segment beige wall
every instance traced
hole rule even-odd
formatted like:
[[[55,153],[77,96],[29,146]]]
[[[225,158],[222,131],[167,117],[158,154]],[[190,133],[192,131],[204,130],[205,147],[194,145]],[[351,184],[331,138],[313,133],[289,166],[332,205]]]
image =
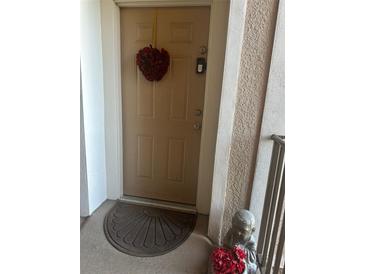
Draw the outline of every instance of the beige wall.
[[[204,104],[203,119],[202,124],[203,126],[201,135],[202,140],[200,148],[199,171],[197,194],[197,209],[199,213],[208,215],[210,210],[212,187],[212,182],[214,162],[215,149],[221,93],[222,85],[224,61],[225,57],[227,31],[229,7],[229,1],[212,0],[210,14],[210,26],[208,52],[207,60],[208,66],[206,76],[206,82]]]
[[[247,4],[244,31],[243,44],[241,56],[239,77],[236,102],[235,107],[234,119],[230,149],[223,216],[223,220],[220,233],[215,235],[210,235],[215,242],[220,242],[230,226],[233,214],[240,208],[249,208],[255,164],[263,110],[265,99],[267,84],[277,12],[278,0],[247,0]]]

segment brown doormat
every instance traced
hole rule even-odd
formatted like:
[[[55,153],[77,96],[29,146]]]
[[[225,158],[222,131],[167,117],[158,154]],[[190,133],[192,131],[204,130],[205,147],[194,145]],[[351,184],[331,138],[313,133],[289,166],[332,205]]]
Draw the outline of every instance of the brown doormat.
[[[196,215],[192,214],[178,212],[151,207],[128,204],[119,201],[109,212],[106,216],[104,222],[104,231],[107,239],[117,250],[130,255],[142,257],[149,257],[162,255],[176,248],[186,240],[194,229],[196,221]]]

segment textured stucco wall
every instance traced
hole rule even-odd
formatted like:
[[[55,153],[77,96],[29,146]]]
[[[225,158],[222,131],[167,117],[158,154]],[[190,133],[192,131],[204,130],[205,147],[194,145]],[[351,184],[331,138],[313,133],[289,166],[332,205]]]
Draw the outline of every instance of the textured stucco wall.
[[[278,0],[248,0],[247,5],[244,38],[241,59],[240,76],[238,88],[232,139],[230,153],[223,221],[223,226],[221,232],[221,238],[225,235],[231,223],[231,219],[236,210],[249,207],[255,164],[263,110],[267,86],[267,82],[270,64],[274,32],[277,12]]]
[[[237,92],[239,84],[240,66],[240,58],[242,50],[244,32],[244,28],[246,12],[246,1],[240,0],[231,0],[230,3],[225,58],[221,97],[215,155],[212,188],[212,194],[208,232],[210,239],[216,243],[220,242],[223,221],[225,200],[228,174],[232,135],[234,124],[235,111]]]
[[[263,208],[271,159],[273,144],[271,137],[272,134],[285,135],[285,43],[284,0],[280,0],[279,4],[273,48],[266,96],[260,136],[260,140],[258,148],[257,158],[250,205],[250,210],[255,215],[257,228],[258,228],[255,233],[258,238],[261,223],[261,219]]]

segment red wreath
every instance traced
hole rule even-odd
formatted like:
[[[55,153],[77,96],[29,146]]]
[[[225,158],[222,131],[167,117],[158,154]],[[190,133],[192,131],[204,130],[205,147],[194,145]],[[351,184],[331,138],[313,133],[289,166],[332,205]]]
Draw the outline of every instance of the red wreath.
[[[137,53],[136,60],[138,66],[140,70],[148,81],[157,81],[161,80],[166,73],[168,69],[170,62],[170,57],[167,51],[162,48],[161,51],[156,48],[153,48],[151,44],[150,46],[142,49]]]

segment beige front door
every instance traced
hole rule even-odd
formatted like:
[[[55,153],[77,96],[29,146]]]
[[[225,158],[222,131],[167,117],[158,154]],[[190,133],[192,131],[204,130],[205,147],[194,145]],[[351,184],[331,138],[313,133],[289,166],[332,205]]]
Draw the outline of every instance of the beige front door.
[[[207,46],[209,29],[209,7],[186,7],[182,8],[121,8],[122,67],[123,135],[124,175],[123,190],[125,195],[129,195],[192,204],[196,204],[196,193],[198,176],[202,113],[204,102],[205,73],[201,74],[196,73],[196,59],[207,55],[201,55],[201,47]],[[160,81],[151,82],[146,80],[136,65],[136,54],[138,50],[154,43],[158,49],[164,48],[170,53],[170,64],[168,72]]]

